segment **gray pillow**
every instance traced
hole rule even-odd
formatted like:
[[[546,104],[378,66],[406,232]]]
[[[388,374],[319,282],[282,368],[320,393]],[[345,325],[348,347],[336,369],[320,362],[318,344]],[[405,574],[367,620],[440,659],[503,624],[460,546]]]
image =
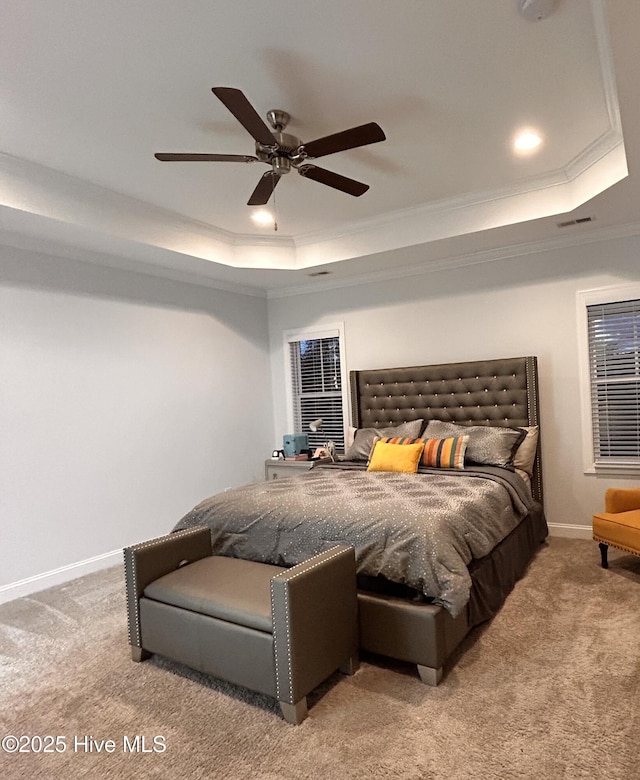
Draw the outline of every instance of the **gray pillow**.
[[[356,429],[356,431],[353,443],[347,450],[343,460],[368,461],[375,437],[394,437],[398,436],[412,438],[417,438],[420,434],[424,420],[418,418],[417,420],[406,422],[394,427],[380,428],[366,428]]]
[[[465,425],[435,420],[430,420],[427,426],[424,436],[431,438],[445,438],[453,436],[468,435],[469,439],[465,455],[465,462],[472,462],[476,464],[508,467],[512,466],[515,453],[527,433],[523,429],[498,426],[483,426]]]

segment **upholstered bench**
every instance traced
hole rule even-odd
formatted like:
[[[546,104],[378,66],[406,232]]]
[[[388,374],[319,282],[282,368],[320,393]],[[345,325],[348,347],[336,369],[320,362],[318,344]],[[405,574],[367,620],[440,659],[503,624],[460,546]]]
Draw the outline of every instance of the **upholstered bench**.
[[[337,546],[290,568],[212,555],[210,530],[197,526],[124,549],[129,635],[133,660],[142,661],[154,652],[198,670],[278,699],[285,720],[298,725],[307,715],[306,695],[337,669],[351,675],[358,668],[355,557],[353,547]]]
[[[608,568],[607,553],[610,545],[636,555],[640,555],[640,489],[623,489],[609,488],[605,494],[605,512],[593,515],[593,539],[599,542],[602,567]]]

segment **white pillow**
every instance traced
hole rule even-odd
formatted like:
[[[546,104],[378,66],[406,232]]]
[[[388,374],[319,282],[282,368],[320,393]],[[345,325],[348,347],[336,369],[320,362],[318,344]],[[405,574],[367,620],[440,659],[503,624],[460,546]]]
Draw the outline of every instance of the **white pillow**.
[[[521,443],[516,451],[513,461],[513,466],[524,471],[531,477],[533,472],[533,468],[536,454],[539,435],[539,426],[520,426],[526,433],[526,437]]]

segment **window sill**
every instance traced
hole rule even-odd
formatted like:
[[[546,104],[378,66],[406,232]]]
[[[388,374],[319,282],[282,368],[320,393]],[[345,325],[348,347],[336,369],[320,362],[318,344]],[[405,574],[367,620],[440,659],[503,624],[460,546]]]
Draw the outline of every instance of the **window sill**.
[[[626,465],[618,464],[594,464],[584,469],[585,475],[596,475],[612,477],[635,477],[640,476],[640,464],[630,464]]]

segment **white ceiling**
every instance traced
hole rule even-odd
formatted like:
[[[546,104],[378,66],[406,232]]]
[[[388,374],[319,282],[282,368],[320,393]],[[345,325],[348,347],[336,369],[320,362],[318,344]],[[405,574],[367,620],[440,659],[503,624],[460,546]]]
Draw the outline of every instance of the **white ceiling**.
[[[617,232],[638,232],[639,187],[632,164],[640,152],[640,115],[633,74],[640,27],[639,3],[623,0],[557,0],[555,12],[541,22],[528,21],[519,13],[517,0],[325,0],[321,3],[289,0],[101,0],[2,0],[0,39],[0,242],[211,284],[273,294],[375,274],[409,272],[429,263],[458,262],[497,248],[517,254],[539,245],[589,240]],[[262,116],[271,108],[282,108],[293,116],[288,131],[307,141],[372,120],[383,126],[387,141],[322,158],[321,166],[371,185],[359,199],[290,173],[275,190],[278,231],[253,225],[246,202],[265,167],[258,163],[159,163],[154,151],[254,154],[253,140],[210,90],[214,85],[239,87]],[[509,144],[516,129],[529,125],[541,131],[544,143],[535,155],[515,157]],[[559,229],[560,213],[595,217],[590,224]],[[332,276],[308,277],[321,270]]]

